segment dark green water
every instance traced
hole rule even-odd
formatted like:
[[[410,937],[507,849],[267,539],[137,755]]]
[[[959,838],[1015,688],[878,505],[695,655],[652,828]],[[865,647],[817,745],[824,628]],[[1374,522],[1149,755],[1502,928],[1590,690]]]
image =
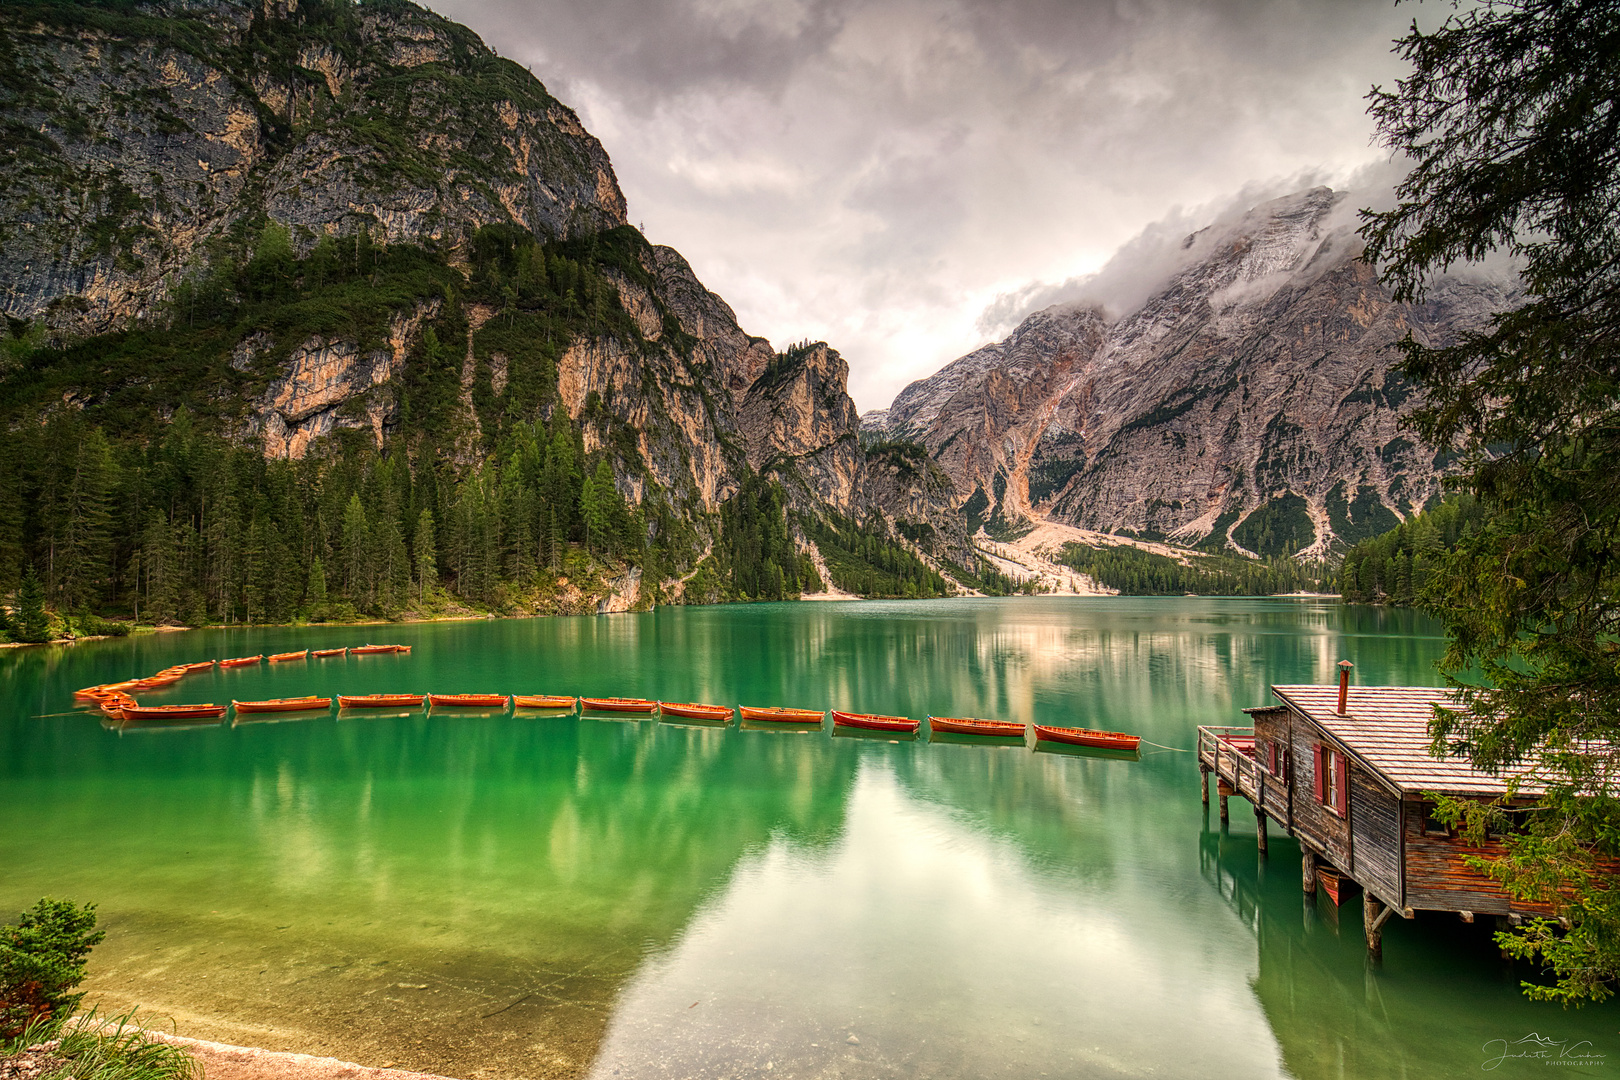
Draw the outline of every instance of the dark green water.
[[[73,688],[145,674],[180,661],[387,639],[412,643],[412,655],[314,661],[192,676],[153,703],[349,692],[554,692],[996,717],[1129,730],[1171,747],[1191,747],[1197,723],[1238,723],[1272,683],[1328,681],[1346,657],[1362,683],[1434,683],[1437,628],[1412,614],[1290,600],[1036,598],[912,603],[815,603],[659,610],[647,615],[386,627],[197,632],[0,653],[0,913],[47,894],[98,901],[110,937],[91,959],[93,1000],[172,1019],[183,1033],[465,1076],[1408,1077],[1544,1075],[1542,1062],[1510,1059],[1488,1071],[1491,1040],[1585,1040],[1620,1065],[1620,1010],[1567,1011],[1525,1002],[1484,927],[1435,916],[1389,925],[1382,968],[1364,964],[1358,901],[1335,911],[1300,894],[1298,847],[1274,831],[1269,860],[1257,856],[1248,806],[1234,799],[1231,834],[1203,816],[1193,755],[1148,749],[1139,762],[1036,753],[1022,747],[915,743],[648,722],[443,714],[313,719],[118,733],[72,706]]]

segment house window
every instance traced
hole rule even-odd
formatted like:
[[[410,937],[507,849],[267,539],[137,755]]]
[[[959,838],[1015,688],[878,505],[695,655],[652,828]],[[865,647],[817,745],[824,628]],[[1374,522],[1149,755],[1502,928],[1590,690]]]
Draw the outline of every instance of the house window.
[[[1451,828],[1443,821],[1435,816],[1433,804],[1424,803],[1423,812],[1422,831],[1424,836],[1438,838],[1448,838],[1452,835]]]
[[[1315,777],[1315,793],[1317,801],[1340,818],[1347,817],[1348,793],[1348,763],[1344,755],[1327,746],[1318,744],[1314,749]]]
[[[1287,756],[1285,749],[1279,742],[1272,740],[1265,743],[1263,761],[1266,768],[1274,777],[1285,779]]]

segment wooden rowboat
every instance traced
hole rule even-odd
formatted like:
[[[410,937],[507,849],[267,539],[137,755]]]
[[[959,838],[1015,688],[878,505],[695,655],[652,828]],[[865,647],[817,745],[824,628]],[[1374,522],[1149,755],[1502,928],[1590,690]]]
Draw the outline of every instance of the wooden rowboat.
[[[652,700],[616,697],[608,698],[586,698],[581,698],[582,708],[599,711],[650,714],[658,708],[658,702]]]
[[[269,655],[268,662],[272,663],[306,659],[308,655],[308,649],[300,651]]]
[[[1053,727],[1036,724],[1034,728],[1037,740],[1102,749],[1125,750],[1136,750],[1140,742],[1140,737],[1124,733],[1075,728]]]
[[[931,732],[1000,737],[1013,737],[1024,738],[1026,731],[1025,725],[1016,722],[961,718],[937,717],[930,715],[928,719]]]
[[[515,708],[536,709],[574,709],[577,704],[577,698],[570,696],[544,695],[514,695],[513,700]]]
[[[727,707],[696,703],[671,703],[659,701],[660,714],[684,718],[714,721],[729,720],[733,714],[733,710]]]
[[[920,725],[920,721],[902,717],[873,714],[858,714],[833,710],[834,725],[868,730],[916,732]]]
[[[150,690],[168,687],[180,681],[182,675],[157,675],[136,681],[133,688],[140,690]]]
[[[216,661],[210,660],[183,665],[186,673],[193,673],[211,668],[215,665]]]
[[[98,701],[109,692],[102,684],[75,690],[73,696],[76,700],[93,702]]]
[[[408,706],[419,707],[425,702],[425,695],[415,694],[374,694],[370,695],[339,695],[338,701],[341,708],[394,708]]]
[[[251,657],[228,659],[218,661],[218,665],[223,668],[230,667],[238,667],[258,664],[263,658],[263,654],[259,654]]]
[[[200,704],[153,706],[143,706],[132,704],[124,705],[122,711],[124,720],[194,719],[223,717],[227,706],[210,704]]]
[[[826,714],[822,711],[785,707],[757,707],[739,706],[739,711],[744,721],[801,724],[821,724]]]
[[[338,648],[321,650],[315,650],[311,652],[311,657],[322,658],[344,655],[348,652],[347,646]]]
[[[1341,905],[1344,898],[1354,894],[1357,884],[1354,880],[1343,876],[1336,870],[1330,867],[1318,866],[1316,872],[1319,885],[1336,907]]]
[[[127,694],[120,692],[112,692],[99,702],[100,711],[109,718],[120,721],[124,719],[124,707],[136,704],[136,700]]]
[[[448,707],[477,707],[482,708],[497,707],[504,708],[509,702],[509,697],[505,695],[471,694],[429,694],[429,700],[433,706]]]
[[[329,697],[308,697],[273,699],[262,701],[232,701],[235,711],[239,713],[255,713],[286,712],[329,709],[333,700]]]
[[[411,646],[394,644],[374,645],[367,645],[350,648],[349,652],[354,655],[365,655],[387,653],[407,653],[411,652]]]

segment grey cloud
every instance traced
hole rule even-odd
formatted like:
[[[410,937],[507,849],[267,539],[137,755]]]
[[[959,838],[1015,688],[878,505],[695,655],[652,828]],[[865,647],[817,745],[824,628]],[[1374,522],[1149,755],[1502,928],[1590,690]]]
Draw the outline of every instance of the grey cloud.
[[[467,23],[502,53],[531,66],[604,140],[629,200],[631,218],[687,256],[708,285],[731,301],[746,328],[779,341],[825,337],[851,361],[851,389],[862,408],[880,404],[902,385],[975,346],[1023,310],[1079,295],[1116,250],[1116,267],[1089,287],[1116,307],[1141,290],[1164,245],[1219,215],[1229,194],[1269,177],[1338,176],[1375,158],[1362,99],[1369,85],[1399,74],[1388,45],[1415,12],[1450,10],[1444,3],[1394,9],[1388,0],[678,0],[430,0],[437,10]]]

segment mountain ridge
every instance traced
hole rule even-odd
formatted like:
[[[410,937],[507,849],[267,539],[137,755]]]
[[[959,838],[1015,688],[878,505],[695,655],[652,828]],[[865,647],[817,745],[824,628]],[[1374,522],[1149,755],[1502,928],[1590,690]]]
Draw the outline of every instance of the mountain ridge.
[[[1423,446],[1400,424],[1418,400],[1394,369],[1393,344],[1409,332],[1432,344],[1452,339],[1514,303],[1511,285],[1449,280],[1418,307],[1395,304],[1365,261],[1343,210],[1346,195],[1318,186],[1258,205],[1233,220],[1186,236],[1182,262],[1141,305],[1106,323],[1097,307],[1069,302],[1031,314],[1004,340],[978,349],[902,390],[884,416],[867,422],[868,435],[916,438],[944,468],[971,523],[1006,529],[1023,520],[1050,520],[1087,530],[1235,549],[1242,554],[1320,556],[1402,519],[1435,497],[1443,462],[1433,447]]]

